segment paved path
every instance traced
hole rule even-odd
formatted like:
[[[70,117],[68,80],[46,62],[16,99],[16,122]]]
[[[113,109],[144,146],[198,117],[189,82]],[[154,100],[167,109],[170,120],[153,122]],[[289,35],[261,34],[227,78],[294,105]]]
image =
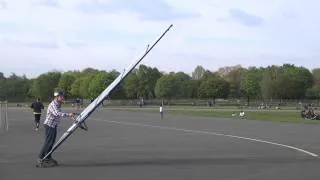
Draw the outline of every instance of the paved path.
[[[43,140],[43,128],[38,134],[32,130],[32,114],[28,109],[9,109],[10,129],[9,133],[0,132],[0,180],[11,180],[28,179],[32,180],[67,179],[88,180],[99,179],[162,180],[166,179],[182,180],[191,179],[200,180],[204,179],[265,180],[282,180],[286,179],[295,180],[320,180],[320,160],[315,156],[320,155],[320,125],[312,125],[265,122],[243,120],[211,118],[200,118],[177,115],[165,115],[165,119],[161,120],[159,114],[140,112],[132,112],[117,110],[99,110],[92,115],[87,122],[89,129],[88,133],[78,129],[53,155],[61,163],[59,167],[43,169],[35,168],[36,158]],[[59,134],[63,133],[70,125],[72,121],[66,120],[61,123]]]

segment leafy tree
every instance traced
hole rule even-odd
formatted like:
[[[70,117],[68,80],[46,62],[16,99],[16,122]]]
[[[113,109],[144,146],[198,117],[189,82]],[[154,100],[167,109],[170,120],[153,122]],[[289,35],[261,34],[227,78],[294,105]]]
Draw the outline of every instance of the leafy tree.
[[[7,81],[3,74],[4,73],[0,73],[0,100],[6,100],[7,92],[7,85],[6,83]]]
[[[249,103],[251,98],[277,98],[282,99],[319,98],[320,76],[320,68],[313,69],[312,73],[307,69],[303,67],[299,67],[289,64],[285,64],[281,66],[270,66],[266,68],[253,68],[245,69],[240,66],[236,66],[221,68],[215,73],[205,69],[201,66],[197,66],[192,74],[192,78],[187,74],[183,72],[172,72],[166,75],[161,79],[163,75],[158,69],[142,65],[131,73],[110,95],[110,98],[128,98],[132,99],[141,97],[146,98],[152,98],[156,97],[167,98],[194,98],[198,97],[205,98],[211,98],[226,97],[226,94],[233,98],[246,97]],[[21,101],[31,98],[40,97],[45,101],[52,97],[53,89],[57,87],[64,90],[68,96],[72,97],[89,98],[96,96],[102,92],[120,73],[115,70],[109,72],[101,71],[91,68],[87,68],[82,71],[71,71],[63,73],[56,71],[45,73],[33,79],[28,79],[24,76],[18,76],[14,73],[7,78],[0,71],[0,100]]]
[[[310,99],[319,99],[320,97],[320,86],[315,86],[311,88],[308,88],[306,91],[306,97]]]
[[[228,82],[230,86],[230,90],[229,97],[235,98],[239,98],[242,94],[241,93],[241,85],[243,82],[244,77],[246,70],[246,69],[240,67],[238,68],[232,69],[231,71],[226,74],[223,78]]]
[[[109,72],[111,76],[112,78],[113,76],[113,79],[117,78],[120,74],[121,73],[116,70],[114,68],[113,70]]]
[[[78,78],[72,83],[70,92],[73,97],[82,97],[80,91],[80,86],[81,88],[82,79],[80,78]]]
[[[168,74],[170,75],[164,75],[160,78],[158,80],[155,87],[155,93],[158,98],[160,98],[165,99],[163,98],[169,99],[173,98],[176,94],[178,87],[176,83],[176,79],[173,74]]]
[[[87,68],[80,72],[73,72],[72,75],[74,75],[76,78],[72,84],[71,87],[70,91],[71,95],[75,97],[88,98],[92,98],[92,97],[89,90],[90,84],[95,75],[99,73],[99,70],[98,70],[91,68]]]
[[[202,77],[203,78],[199,80],[202,80],[200,81],[205,80],[214,76],[220,76],[216,73],[214,73],[208,70],[206,70],[203,75]]]
[[[69,97],[72,93],[71,92],[73,82],[77,79],[76,78],[72,73],[73,72],[69,72],[67,73],[63,73],[60,78],[58,85],[59,88],[64,90],[66,95]]]
[[[191,85],[190,87],[191,77],[183,72],[177,72],[179,73],[174,73],[172,74],[174,77],[176,81],[176,84],[177,88],[175,93],[175,97],[178,98],[185,98],[189,97],[190,94],[192,94],[193,88]]]
[[[49,72],[39,76],[39,77],[34,80],[32,87],[32,92],[34,97],[39,97],[45,101],[50,99],[53,95],[54,88],[58,87],[59,79],[60,81],[61,73],[59,72]]]
[[[200,80],[196,80],[190,79],[192,80],[188,80],[186,83],[187,95],[186,97],[188,98],[192,98],[193,99],[198,97],[197,91],[198,93],[198,88],[200,85],[201,81]]]
[[[86,98],[95,98],[92,93],[91,93],[89,89],[90,85],[93,80],[95,76],[95,73],[91,73],[86,76],[83,76],[81,79],[81,86],[79,88],[80,93],[81,97]]]
[[[119,85],[115,87],[115,89],[111,92],[110,97],[110,98],[115,99],[124,99],[128,96],[126,96],[125,86],[125,82],[123,80]],[[113,70],[109,72],[111,78],[109,82],[105,81],[106,84],[108,85],[112,83],[112,81],[116,79],[120,74],[121,73],[115,70]]]
[[[138,78],[135,72],[132,73],[125,79],[124,84],[124,90],[126,94],[126,97],[130,99],[133,99],[138,98],[138,82],[139,84]]]
[[[262,74],[262,70],[260,70],[256,68],[250,68],[245,74],[241,88],[244,92],[244,94],[247,99],[247,102],[249,106],[250,104],[250,99],[255,98],[257,98],[261,96],[261,86]]]
[[[203,98],[209,98],[213,99],[214,102],[216,98],[225,98],[228,96],[229,92],[229,85],[227,81],[216,75],[209,77],[201,82],[201,83],[198,89],[198,97]]]
[[[287,90],[283,96],[285,98],[290,98],[299,99],[304,97],[305,95],[306,90],[311,87],[312,87],[313,82],[313,78],[311,73],[308,69],[301,67],[295,67],[294,65],[284,64],[283,66],[285,77],[286,75],[286,79],[288,79],[287,85],[288,89],[285,90]]]
[[[113,78],[110,74],[104,71],[103,71],[96,74],[91,78],[89,83],[88,86],[88,93],[90,97],[94,97],[94,98],[98,96],[108,85],[112,82]]]
[[[115,79],[118,75],[120,73],[118,73],[114,71],[108,72],[102,71],[98,73],[92,78],[90,85],[89,83],[89,93],[91,97],[96,97],[104,91]],[[121,87],[122,87],[122,84],[121,84],[117,86],[119,87],[115,87],[113,91],[110,93],[110,97],[115,98],[123,98],[125,97],[124,92]]]
[[[11,101],[13,101],[26,100],[24,99],[28,96],[28,92],[29,86],[28,79],[24,76],[20,77],[13,73],[12,75],[5,79],[1,78],[3,79],[1,81],[4,83],[2,87],[5,89],[0,88],[3,90],[0,90],[5,93],[3,99]]]
[[[313,86],[312,88],[308,88],[306,92],[306,97],[308,98],[317,99],[317,106],[319,106],[320,104],[320,68],[316,68],[318,69],[314,69],[312,70],[313,82]]]
[[[81,75],[82,76],[86,76],[99,73],[99,70],[91,68],[86,68],[82,70]]]
[[[158,79],[163,75],[157,70],[159,69],[155,68],[148,67],[144,65],[140,65],[140,66],[136,72],[136,73],[138,80],[137,95],[140,97],[147,98],[145,99],[154,98],[155,96],[154,89]]]
[[[312,75],[309,70],[302,67],[296,67],[293,65],[285,64],[282,66],[273,66],[266,68],[263,75],[262,86],[262,92],[264,97],[269,98],[277,98],[282,99],[287,98],[296,98],[296,99],[304,97],[306,92],[307,88],[311,87],[313,82]]]
[[[313,79],[314,83],[314,85],[316,85],[320,86],[320,68],[315,68],[317,69],[313,69],[312,72]]]
[[[202,66],[198,65],[192,73],[192,79],[197,80],[198,80],[202,79],[205,72],[206,71]]]

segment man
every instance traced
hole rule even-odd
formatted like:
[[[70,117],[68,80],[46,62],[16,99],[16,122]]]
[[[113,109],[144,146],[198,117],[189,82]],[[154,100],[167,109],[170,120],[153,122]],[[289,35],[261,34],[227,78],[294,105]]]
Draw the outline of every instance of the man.
[[[161,119],[163,119],[163,112],[164,114],[163,110],[163,106],[164,105],[160,104],[160,108],[159,108]]]
[[[31,108],[33,109],[34,119],[35,117],[34,121],[35,119],[35,131],[38,131],[39,129],[40,121],[42,110],[43,108],[44,110],[44,107],[42,103],[41,101],[40,103],[40,98],[37,98],[36,102],[33,102],[30,107]]]
[[[239,114],[239,116],[241,119],[245,119],[246,118],[245,113],[242,109]]]
[[[61,112],[61,105],[64,101],[64,94],[61,90],[56,90],[54,93],[54,97],[53,101],[49,104],[47,111],[47,115],[45,121],[44,120],[45,136],[45,140],[38,157],[38,162],[37,167],[42,166],[58,165],[58,162],[51,157],[51,155],[44,160],[42,160],[45,156],[52,148],[55,142],[57,133],[57,126],[59,125],[61,117],[73,117],[76,115],[73,113],[67,113]]]

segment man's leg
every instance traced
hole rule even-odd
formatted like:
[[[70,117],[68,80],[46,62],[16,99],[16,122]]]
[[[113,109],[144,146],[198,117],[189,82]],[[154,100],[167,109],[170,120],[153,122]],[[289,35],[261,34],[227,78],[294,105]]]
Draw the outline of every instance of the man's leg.
[[[39,159],[38,159],[36,167],[49,167],[56,166],[58,165],[57,161],[53,160],[51,157],[51,156],[45,159],[43,159],[48,152],[50,152],[55,141],[56,135],[56,128],[53,128],[46,125],[44,125],[45,131],[45,140],[42,148],[39,154]]]
[[[56,128],[53,128],[46,125],[44,125],[45,131],[45,140],[38,157],[40,158],[38,159],[41,159],[51,150],[53,145],[55,141],[56,135]],[[51,158],[50,156],[49,158]]]
[[[35,114],[35,130],[38,131],[40,123],[40,120],[41,114]]]
[[[37,119],[36,121],[37,118],[35,113],[34,115],[34,129],[38,128],[37,127]]]
[[[56,139],[57,133],[57,129],[55,128],[53,128],[52,141],[51,145],[49,147],[48,153],[52,148]],[[52,159],[51,154],[49,157],[48,155],[48,159]]]

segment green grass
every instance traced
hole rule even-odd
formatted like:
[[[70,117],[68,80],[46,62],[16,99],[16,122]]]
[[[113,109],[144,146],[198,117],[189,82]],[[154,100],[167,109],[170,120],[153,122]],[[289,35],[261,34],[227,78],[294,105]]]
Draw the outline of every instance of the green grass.
[[[269,121],[276,122],[288,122],[293,123],[314,124],[320,124],[320,120],[307,120],[300,118],[300,110],[245,110],[247,120]],[[189,116],[200,117],[218,117],[223,118],[238,119],[237,115],[239,114],[239,109],[194,109],[189,107],[184,109],[172,107],[168,108],[165,109],[165,113],[173,114],[177,114]],[[135,111],[140,111],[158,113],[158,108],[124,108],[124,110]],[[235,117],[232,116],[233,113],[237,113]]]
[[[244,109],[247,117],[246,119],[249,120],[267,121],[278,122],[302,123],[305,124],[320,124],[320,120],[305,120],[300,117],[300,110],[296,110],[296,109],[292,107],[290,108],[284,108],[280,110],[266,110],[248,109]],[[238,119],[238,117],[232,117],[232,113],[236,113],[238,116],[240,109],[237,107],[227,107],[223,108],[223,107],[210,108],[203,106],[197,106],[193,107],[187,106],[165,106],[165,113],[173,114],[177,114],[189,116],[200,117],[214,117],[234,119]],[[106,108],[114,108],[122,110],[135,111],[142,111],[146,112],[159,113],[159,107],[155,106],[149,106],[141,108],[137,108],[137,106],[114,106]],[[11,107],[15,107],[17,103],[9,103],[8,106]],[[63,108],[67,107],[71,107],[71,104],[64,104]],[[25,102],[24,105],[29,105]],[[23,107],[29,107],[25,106]]]
[[[245,111],[246,113],[246,119],[253,120],[276,121],[274,122],[284,122],[309,123],[314,123],[314,121],[309,121],[302,119],[301,118],[298,112],[290,111]],[[179,111],[168,111],[171,113],[175,113],[188,115],[193,116],[217,117],[228,118],[239,118],[237,117],[232,117],[232,115],[231,114],[235,111],[224,111],[215,110],[211,111],[183,111],[185,112]]]

